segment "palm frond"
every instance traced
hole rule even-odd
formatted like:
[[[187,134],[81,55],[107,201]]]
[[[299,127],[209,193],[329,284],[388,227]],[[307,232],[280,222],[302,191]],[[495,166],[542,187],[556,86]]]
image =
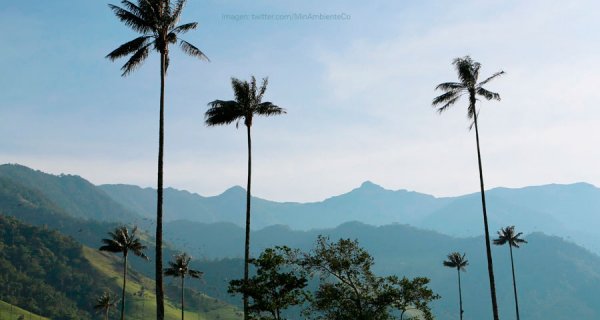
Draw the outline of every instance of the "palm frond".
[[[145,34],[153,31],[152,25],[141,17],[131,12],[117,6],[110,4],[108,5],[111,9],[119,19],[121,21],[126,25],[135,31]]]
[[[257,89],[256,78],[253,76],[251,76],[251,81],[250,79],[249,86],[250,84],[248,91],[250,98],[251,104],[256,104],[260,103],[257,99]]]
[[[234,92],[235,99],[240,105],[245,106],[249,106],[251,102],[251,92],[249,83],[247,81],[243,81],[239,79],[231,77],[231,82],[232,88]]]
[[[151,36],[141,36],[121,45],[116,49],[109,53],[106,57],[112,61],[122,57],[130,54],[139,50],[146,45],[148,40]]]
[[[208,57],[199,49],[185,40],[181,40],[180,43],[180,47],[183,51],[185,53],[191,56],[197,57],[202,60],[206,61],[210,61]]]
[[[479,86],[482,86],[486,84],[495,78],[499,76],[504,74],[505,73],[504,71],[500,71],[495,73],[491,76],[483,81],[479,83]]]
[[[147,44],[134,53],[127,62],[123,66],[121,69],[123,71],[121,76],[126,76],[139,67],[148,56],[150,51],[149,48],[154,42]]]
[[[266,116],[270,116],[284,114],[286,113],[285,109],[282,108],[270,102],[264,102],[257,105],[254,111],[255,114]]]
[[[466,86],[464,84],[455,82],[445,82],[447,83],[442,83],[437,86],[436,86],[435,90],[451,91],[455,91],[462,90],[466,89]]]
[[[434,98],[432,102],[432,106],[436,107],[441,104],[445,104],[449,101],[454,99],[459,96],[463,93],[459,90],[452,90],[447,92],[446,92]]]
[[[203,273],[203,272],[196,270],[188,270],[188,275],[193,278],[197,278],[198,279],[202,277]]]
[[[186,0],[178,0],[174,6],[174,7],[171,14],[170,12],[171,19],[170,20],[170,25],[172,26],[176,25],[180,18],[182,11],[185,6]]]
[[[495,100],[501,100],[500,95],[497,93],[489,91],[481,87],[479,87],[476,89],[476,93],[479,95],[484,97],[485,99],[490,100],[494,99]]]
[[[146,16],[146,14],[142,9],[141,7],[135,4],[130,1],[126,0],[121,0],[121,3],[126,9],[127,10],[133,14],[138,17],[142,17]]]
[[[244,117],[243,109],[240,104],[236,101],[228,101],[216,100],[209,103],[208,105],[210,108],[206,111],[205,116],[205,124],[208,126],[226,125],[231,123],[243,117]]]
[[[177,277],[181,277],[182,274],[178,268],[166,268],[164,272],[164,273],[166,276]]]
[[[256,101],[259,103],[261,102],[264,95],[266,91],[268,83],[268,77],[266,77],[262,79],[262,83],[258,93],[256,97]]]
[[[188,31],[196,29],[198,24],[196,22],[192,22],[192,23],[183,24],[178,26],[171,30],[172,33],[178,34],[182,34],[188,32]]]
[[[445,93],[435,98],[432,103],[432,106],[437,107],[438,114],[443,112],[457,102],[459,98],[464,94],[459,92],[454,91],[450,91],[450,92]],[[442,106],[438,107],[436,106],[443,103],[444,103]]]

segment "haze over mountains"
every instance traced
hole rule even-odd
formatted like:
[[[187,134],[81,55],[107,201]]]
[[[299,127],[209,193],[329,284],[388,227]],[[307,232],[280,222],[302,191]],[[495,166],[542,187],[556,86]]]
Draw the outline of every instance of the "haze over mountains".
[[[442,261],[450,251],[465,252],[470,262],[463,279],[465,319],[490,318],[485,257],[482,238],[477,235],[482,225],[478,194],[449,198],[439,198],[414,192],[386,190],[372,183],[365,183],[360,187],[345,194],[314,203],[281,203],[260,199],[255,200],[255,227],[251,247],[254,254],[274,245],[285,245],[310,251],[318,234],[328,235],[332,239],[343,237],[356,239],[375,257],[375,270],[379,275],[391,274],[430,277],[432,288],[443,297],[432,304],[437,319],[457,319],[456,272],[442,266]],[[99,240],[118,223],[137,224],[149,231],[143,234],[146,242],[152,247],[152,221],[154,206],[154,191],[133,186],[95,186],[79,176],[55,176],[16,165],[0,165],[0,214],[15,217],[24,223],[58,231],[94,248],[99,245]],[[242,188],[235,187],[218,196],[204,197],[184,191],[167,189],[165,215],[170,221],[164,225],[164,236],[167,241],[166,258],[182,249],[205,261],[194,261],[194,267],[205,272],[204,282],[189,283],[194,289],[233,304],[239,304],[240,299],[227,295],[227,281],[241,277],[243,245],[243,207],[245,194]],[[540,233],[528,234],[524,237],[530,242],[515,252],[521,313],[526,319],[600,319],[600,301],[596,293],[600,283],[600,257],[569,241]],[[516,189],[494,189],[489,192],[492,222],[500,226],[515,224],[519,230],[525,231],[525,227],[550,233],[542,228],[556,227],[553,232],[560,234],[561,230],[589,230],[598,225],[593,213],[598,206],[597,197],[598,189],[588,184],[554,185]],[[501,315],[508,317],[513,314],[508,247],[493,246],[493,253]],[[132,259],[132,267],[148,277],[152,276],[152,264]],[[224,310],[224,304],[214,304],[215,310]]]
[[[436,198],[430,195],[404,190],[391,191],[367,181],[353,191],[318,202],[305,203],[277,202],[253,197],[252,208],[252,226],[255,230],[274,225],[285,225],[295,230],[332,228],[350,220],[378,226],[394,223],[406,224],[455,236],[477,236],[483,234],[480,194],[476,193],[455,197]],[[566,238],[595,252],[600,254],[600,236],[594,227],[600,225],[600,189],[586,182],[566,185],[554,184],[513,189],[497,188],[486,191],[490,230],[496,230],[509,225],[516,225],[521,232],[541,232]],[[244,209],[245,189],[236,186],[217,196],[209,197],[170,188],[165,190],[165,221],[185,220],[204,223],[229,222],[239,226],[244,226]],[[156,193],[153,189],[127,185],[103,185],[99,187],[115,200],[138,215],[152,218]]]

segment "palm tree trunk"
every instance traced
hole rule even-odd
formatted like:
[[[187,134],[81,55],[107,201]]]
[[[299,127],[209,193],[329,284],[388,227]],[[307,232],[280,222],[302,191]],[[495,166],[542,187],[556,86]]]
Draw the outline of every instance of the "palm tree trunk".
[[[124,320],[125,318],[124,314],[125,306],[125,298],[126,288],[127,268],[127,254],[124,255],[123,276],[123,284],[122,293],[121,312],[121,320]]]
[[[181,279],[181,288],[182,286],[181,293],[181,310],[182,308],[181,315],[181,319],[184,320],[184,276],[182,276]]]
[[[517,320],[520,320],[519,310],[518,303],[517,293],[516,284],[516,280],[515,275],[513,258],[512,247],[509,242],[510,255],[511,259],[511,263],[513,282],[514,296],[515,300],[516,312],[516,316]]]
[[[157,195],[156,247],[155,270],[157,316],[157,320],[164,320],[164,302],[162,256],[162,237],[163,193],[163,164],[164,142],[164,106],[165,84],[165,76],[166,52],[161,52],[161,73],[160,77],[161,81],[160,104],[159,137],[158,170]]]
[[[477,113],[475,108],[474,93],[471,99],[471,106],[473,107],[474,119],[474,123],[476,135],[477,152],[478,160],[480,184],[482,202],[483,216],[484,220],[485,238],[487,258],[488,269],[493,313],[493,320],[499,320],[498,310],[496,296],[495,282],[494,278],[493,265],[490,241],[487,215],[485,197],[484,185],[482,169],[482,165],[480,149],[478,129],[477,118]]]
[[[109,308],[107,308],[105,312],[105,320],[108,320],[109,312]]]
[[[462,299],[461,281],[460,274],[460,268],[457,268],[458,274],[458,279],[459,297],[459,306],[460,320],[464,319],[463,318],[463,314]]]
[[[244,283],[245,289],[247,288],[249,275],[249,262],[250,240],[250,220],[251,198],[251,135],[250,124],[247,124],[247,134],[248,156],[248,167],[247,184],[246,207],[246,219],[245,242],[245,249],[244,272]],[[248,308],[249,304],[248,297],[246,290],[244,290],[243,298],[244,310],[244,320],[248,320]]]

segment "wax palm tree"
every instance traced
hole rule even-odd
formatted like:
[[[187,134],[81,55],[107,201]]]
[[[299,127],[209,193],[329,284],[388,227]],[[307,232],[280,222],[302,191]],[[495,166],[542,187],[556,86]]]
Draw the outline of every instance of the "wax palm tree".
[[[194,22],[178,25],[186,0],[177,0],[173,6],[170,0],[137,0],[137,4],[126,0],[121,0],[122,8],[111,4],[109,6],[121,22],[142,35],[123,44],[110,53],[106,57],[113,61],[119,58],[129,56],[128,60],[121,69],[123,71],[122,76],[126,76],[140,66],[152,50],[160,52],[160,101],[159,124],[159,149],[158,156],[157,201],[156,248],[155,264],[157,315],[158,320],[164,320],[164,301],[162,259],[163,171],[164,133],[164,109],[165,81],[166,73],[169,63],[169,45],[179,43],[180,48],[187,54],[208,61],[204,53],[196,47],[185,40],[179,39],[180,35],[196,28],[198,23]]]
[[[192,258],[185,253],[180,254],[175,256],[173,261],[169,261],[169,267],[165,269],[165,276],[178,277],[181,279],[181,319],[184,320],[184,280],[186,276],[199,279],[203,273],[199,271],[195,270],[189,268],[189,264]]]
[[[254,116],[272,116],[286,113],[284,109],[270,102],[262,102],[268,83],[268,79],[264,78],[259,89],[253,75],[250,82],[244,81],[234,78],[231,79],[235,100],[228,101],[218,100],[209,103],[209,108],[205,115],[205,123],[209,126],[226,125],[235,122],[238,128],[239,121],[243,120],[247,130],[248,163],[246,197],[246,219],[245,242],[244,283],[248,283],[248,275],[250,236],[250,219],[251,197],[251,128]],[[248,320],[248,297],[245,292],[243,296],[244,314],[244,319]]]
[[[116,308],[117,302],[116,298],[109,292],[105,291],[101,296],[97,298],[96,303],[94,306],[94,309],[104,314],[104,320],[108,320],[110,309],[115,308]]]
[[[464,311],[462,305],[462,295],[460,271],[466,271],[466,266],[468,266],[468,261],[465,257],[465,253],[461,254],[457,252],[452,252],[447,256],[447,260],[443,261],[443,265],[450,268],[457,268],[458,277],[459,299],[459,305],[460,319],[462,320]]]
[[[486,207],[484,186],[477,119],[478,115],[476,108],[476,103],[478,95],[488,100],[500,100],[500,94],[489,91],[482,86],[504,73],[503,71],[497,72],[490,77],[478,83],[480,63],[474,61],[468,56],[454,59],[453,63],[458,74],[459,82],[448,82],[439,84],[435,89],[445,92],[433,100],[432,105],[437,108],[438,112],[442,113],[457,102],[461,96],[467,95],[469,102],[467,110],[468,119],[473,119],[471,127],[475,126],[475,131],[478,161],[481,194],[487,258],[488,269],[493,315],[495,320],[499,320],[496,294],[490,240]]]
[[[146,246],[142,245],[139,238],[136,237],[137,227],[134,227],[131,232],[125,226],[121,226],[116,228],[113,232],[109,232],[110,238],[101,239],[104,245],[99,248],[100,251],[105,251],[115,253],[122,253],[123,257],[123,285],[122,290],[121,313],[121,320],[125,319],[124,315],[125,299],[127,272],[127,261],[129,252],[144,259],[147,259],[147,255],[143,252],[146,248]]]
[[[517,320],[521,320],[520,319],[517,294],[515,274],[512,247],[519,248],[521,244],[527,243],[527,241],[520,238],[523,234],[521,232],[515,233],[515,226],[508,226],[498,231],[498,238],[493,240],[495,245],[503,245],[508,244],[510,253],[512,273],[514,294]]]

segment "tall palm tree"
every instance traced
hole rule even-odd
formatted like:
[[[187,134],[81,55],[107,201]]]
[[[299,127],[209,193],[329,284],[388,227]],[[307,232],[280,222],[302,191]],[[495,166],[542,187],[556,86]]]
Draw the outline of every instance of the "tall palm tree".
[[[108,320],[110,309],[115,308],[116,308],[117,302],[117,301],[113,295],[109,292],[105,291],[101,296],[97,298],[96,303],[94,306],[94,309],[104,314],[104,320]]]
[[[142,251],[146,249],[146,246],[142,245],[139,238],[136,237],[137,227],[134,227],[131,232],[125,226],[121,226],[116,228],[113,232],[109,232],[110,238],[101,239],[104,245],[99,248],[100,251],[105,251],[115,253],[122,253],[123,257],[123,282],[121,308],[121,320],[125,319],[124,315],[125,299],[127,272],[127,261],[129,252],[130,252],[137,256],[147,260],[148,259],[145,253]]]
[[[487,215],[481,157],[477,119],[478,115],[476,108],[476,103],[478,95],[488,100],[500,100],[500,94],[489,91],[482,86],[504,73],[503,71],[497,72],[490,77],[478,83],[480,63],[474,61],[468,56],[454,59],[453,63],[458,74],[459,82],[448,82],[439,84],[435,89],[445,92],[433,100],[432,105],[437,108],[438,112],[442,113],[457,102],[461,96],[466,95],[469,100],[467,114],[469,119],[474,119],[471,127],[475,127],[480,184],[484,225],[488,269],[493,316],[495,320],[499,320],[496,295],[494,275]]]
[[[181,319],[184,320],[184,280],[186,276],[199,279],[203,273],[199,271],[195,270],[189,268],[189,264],[192,258],[185,253],[180,254],[175,256],[173,261],[169,261],[169,267],[165,269],[165,276],[178,277],[181,279]]]
[[[512,247],[519,248],[521,244],[527,243],[527,241],[520,238],[523,234],[521,232],[515,233],[515,226],[508,226],[498,231],[498,238],[493,240],[495,245],[503,245],[508,244],[510,253],[512,273],[514,294],[517,320],[521,320],[520,319],[517,294],[515,274]]]
[[[249,250],[250,242],[250,219],[251,197],[251,128],[254,115],[269,116],[279,115],[287,113],[284,109],[270,102],[262,102],[268,83],[268,79],[264,78],[259,89],[253,75],[250,82],[244,81],[234,78],[231,79],[235,100],[226,101],[222,100],[216,100],[209,103],[209,108],[205,115],[205,123],[209,126],[226,125],[236,121],[236,127],[238,127],[239,121],[243,120],[247,130],[248,163],[247,180],[245,246],[244,277],[244,283],[248,283]],[[248,320],[248,296],[245,292],[243,296],[244,314],[244,319]]]
[[[460,271],[466,271],[465,267],[468,265],[468,261],[465,257],[465,253],[461,254],[457,252],[453,252],[447,256],[447,260],[443,261],[443,265],[450,268],[457,268],[458,277],[459,299],[459,305],[460,319],[462,320],[464,311],[462,305],[462,295]]]
[[[208,61],[206,55],[200,50],[189,42],[178,38],[178,36],[196,28],[198,23],[194,22],[178,25],[186,0],[178,0],[172,5],[170,0],[137,0],[137,4],[126,0],[121,0],[122,7],[110,4],[108,5],[121,22],[142,35],[123,44],[105,57],[113,61],[122,57],[131,56],[121,69],[123,71],[122,76],[126,76],[140,66],[152,50],[160,52],[160,100],[159,123],[159,138],[157,192],[156,254],[155,261],[157,320],[164,320],[164,301],[162,261],[162,241],[163,165],[164,141],[164,122],[165,78],[169,63],[169,45],[178,43],[184,53]]]

